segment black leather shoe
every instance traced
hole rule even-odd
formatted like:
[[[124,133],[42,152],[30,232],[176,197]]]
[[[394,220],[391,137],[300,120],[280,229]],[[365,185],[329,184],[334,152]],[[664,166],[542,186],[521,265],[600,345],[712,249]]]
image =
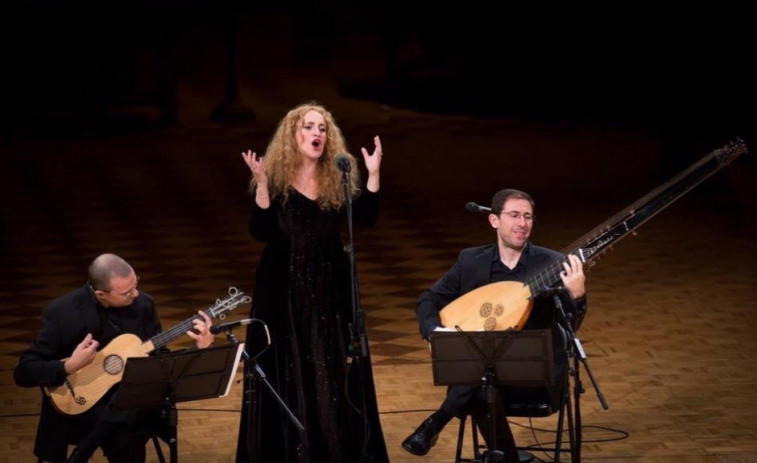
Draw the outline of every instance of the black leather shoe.
[[[421,456],[426,455],[435,444],[438,438],[438,432],[435,427],[432,418],[428,418],[409,436],[402,442],[402,447],[407,451],[414,455]]]
[[[75,448],[65,463],[87,463],[89,460],[89,456],[77,448]]]

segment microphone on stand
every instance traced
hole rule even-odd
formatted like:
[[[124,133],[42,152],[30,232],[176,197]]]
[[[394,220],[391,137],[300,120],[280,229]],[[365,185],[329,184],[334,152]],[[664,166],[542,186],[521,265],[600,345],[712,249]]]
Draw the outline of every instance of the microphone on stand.
[[[346,202],[345,207],[346,211],[349,243],[346,247],[349,259],[350,267],[351,300],[352,314],[352,322],[348,326],[351,337],[350,345],[348,347],[349,352],[357,355],[358,351],[363,358],[368,356],[364,317],[364,313],[360,305],[358,294],[357,277],[355,262],[354,245],[352,223],[352,203],[349,178],[349,173],[351,170],[351,157],[345,153],[340,153],[335,156],[336,165],[342,173],[342,181]]]
[[[351,170],[351,164],[348,155],[344,154],[337,154],[335,158],[338,169],[344,173],[349,173]]]
[[[567,288],[563,286],[554,286],[556,287],[541,288],[535,291],[535,294],[532,295],[530,299],[534,299],[538,297],[545,297],[557,295],[568,292]]]
[[[257,319],[253,318],[247,318],[249,319],[244,319],[226,323],[219,325],[212,325],[209,330],[213,334],[218,334],[224,331],[233,329],[239,326],[245,326],[257,321]]]
[[[465,204],[465,209],[470,212],[478,212],[491,213],[491,208],[483,206],[480,205],[474,202],[469,202]]]

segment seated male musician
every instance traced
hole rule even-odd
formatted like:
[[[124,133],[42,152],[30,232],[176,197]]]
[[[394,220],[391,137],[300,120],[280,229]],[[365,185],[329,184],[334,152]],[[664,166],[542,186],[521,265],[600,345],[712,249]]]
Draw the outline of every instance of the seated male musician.
[[[533,271],[563,257],[558,252],[531,244],[529,240],[534,220],[534,201],[527,193],[512,189],[504,189],[494,194],[488,219],[497,236],[496,244],[463,249],[455,265],[430,288],[420,295],[416,309],[422,336],[428,340],[434,331],[442,326],[440,311],[451,302],[470,291],[493,282],[508,281],[526,281]],[[512,434],[505,416],[497,417],[497,442],[491,442],[492,431],[491,421],[486,418],[487,404],[480,387],[462,386],[449,386],[446,398],[439,409],[431,415],[409,436],[401,443],[404,449],[415,455],[425,455],[436,442],[439,433],[453,417],[462,418],[469,413],[474,417],[488,445],[504,453],[506,462],[518,462],[518,455]],[[558,322],[552,297],[537,297],[524,329],[552,329],[556,378],[565,378],[567,371],[566,341]],[[564,310],[572,320],[574,329],[578,327],[586,312],[585,281],[582,262],[576,256],[570,255],[560,276],[566,292],[559,292]],[[559,406],[561,387],[559,379],[558,385],[545,392],[556,408]],[[528,390],[509,388],[505,392],[505,398],[520,394],[529,394]]]
[[[13,374],[16,384],[23,387],[57,387],[63,385],[69,375],[91,364],[99,347],[103,347],[119,335],[130,333],[146,340],[161,332],[161,326],[152,297],[137,289],[138,278],[133,269],[125,260],[115,254],[102,254],[93,260],[88,269],[88,282],[83,286],[53,301],[42,313],[43,325],[31,347],[22,354]],[[113,388],[91,408],[83,413],[70,415],[59,412],[47,397],[43,397],[42,408],[33,452],[41,461],[79,463],[88,461],[97,447],[101,447],[110,463],[143,463],[145,459],[145,444],[160,422],[155,410],[122,411],[112,409],[109,405],[117,388]],[[207,348],[214,339],[209,330],[211,319],[200,310],[199,315],[193,322],[193,330],[186,333],[196,341],[197,348]],[[66,456],[68,443],[79,443],[67,461]]]

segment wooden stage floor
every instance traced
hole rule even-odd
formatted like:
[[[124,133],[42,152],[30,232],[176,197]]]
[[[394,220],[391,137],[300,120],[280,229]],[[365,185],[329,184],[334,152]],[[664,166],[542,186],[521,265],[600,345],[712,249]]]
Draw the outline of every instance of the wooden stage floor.
[[[246,235],[248,173],[238,154],[245,148],[263,150],[277,120],[294,101],[282,99],[259,103],[257,122],[234,127],[192,121],[174,128],[86,137],[17,137],[3,146],[0,192],[2,199],[0,310],[0,463],[30,462],[40,399],[39,390],[15,387],[11,371],[38,329],[41,310],[50,300],[82,284],[87,263],[97,254],[108,251],[127,257],[141,276],[140,289],[154,295],[166,328],[207,307],[231,285],[250,292],[261,247]],[[513,186],[531,192],[538,203],[534,241],[559,250],[675,173],[664,169],[662,146],[654,134],[636,129],[580,123],[478,119],[471,117],[434,115],[339,97],[333,90],[319,96],[334,112],[354,152],[381,134],[386,152],[382,183],[382,214],[377,228],[356,230],[357,260],[384,434],[393,463],[452,462],[457,426],[449,425],[428,457],[415,457],[401,450],[400,443],[442,400],[445,388],[433,386],[428,346],[420,339],[413,309],[418,295],[452,265],[460,248],[489,242],[494,237],[484,215],[473,215],[462,210],[467,200],[487,204],[496,189]],[[757,248],[755,244],[754,165],[746,155],[643,226],[639,235],[621,242],[588,273],[589,313],[579,335],[588,354],[588,363],[610,408],[603,411],[587,375],[582,371],[583,460],[595,463],[661,463],[675,460],[696,463],[757,463],[757,414],[753,411],[757,387]],[[241,399],[237,382],[227,398],[179,404],[179,462],[225,463],[233,461]],[[518,443],[534,440],[527,421],[514,419]],[[683,153],[691,163],[717,146],[701,146],[699,151]],[[554,418],[533,420],[537,428],[554,429]],[[555,438],[548,432],[538,432],[541,441]],[[231,316],[244,319],[246,306]]]

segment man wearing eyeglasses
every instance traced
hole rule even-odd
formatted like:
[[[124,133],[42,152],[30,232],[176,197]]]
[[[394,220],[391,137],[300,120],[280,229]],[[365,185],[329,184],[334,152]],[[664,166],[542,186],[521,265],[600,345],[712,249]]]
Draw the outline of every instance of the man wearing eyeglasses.
[[[468,292],[490,283],[502,281],[526,281],[529,272],[563,257],[560,253],[528,242],[534,222],[534,201],[527,193],[513,189],[503,189],[494,194],[488,220],[490,225],[496,232],[496,243],[465,249],[461,252],[455,265],[430,288],[420,295],[416,308],[421,334],[427,341],[435,330],[455,327],[443,327],[439,313],[445,306]],[[487,407],[480,387],[450,386],[445,400],[439,409],[428,417],[401,445],[405,450],[416,455],[425,455],[436,442],[439,433],[453,417],[461,418],[472,413],[488,444],[492,434],[490,421],[485,418]],[[537,298],[524,329],[552,329],[556,378],[564,378],[567,371],[567,358],[564,334],[557,324],[553,300],[549,298]],[[579,326],[586,312],[585,279],[581,260],[571,254],[563,265],[560,277],[567,292],[560,296],[564,310],[572,316],[574,329]],[[513,436],[505,419],[499,419],[495,447],[504,453],[505,462],[519,462]],[[545,391],[554,405],[559,403],[561,388],[557,387]]]
[[[67,376],[92,363],[97,351],[119,335],[130,333],[145,341],[161,332],[161,326],[152,297],[138,290],[138,278],[131,265],[115,254],[102,254],[93,260],[88,269],[88,282],[81,287],[53,301],[42,311],[43,325],[31,347],[22,354],[14,373],[15,383],[23,387],[56,387],[64,384]],[[34,449],[34,453],[41,461],[78,463],[88,461],[97,447],[101,447],[110,463],[140,463],[145,461],[145,444],[150,434],[159,429],[160,421],[155,410],[117,411],[108,406],[117,388],[112,389],[90,409],[80,414],[67,415],[57,411],[51,401],[44,396]],[[210,333],[211,319],[200,310],[199,315],[193,322],[193,330],[186,333],[195,340],[197,348],[207,348],[212,342],[214,336]],[[67,446],[72,443],[79,444],[66,461]]]

